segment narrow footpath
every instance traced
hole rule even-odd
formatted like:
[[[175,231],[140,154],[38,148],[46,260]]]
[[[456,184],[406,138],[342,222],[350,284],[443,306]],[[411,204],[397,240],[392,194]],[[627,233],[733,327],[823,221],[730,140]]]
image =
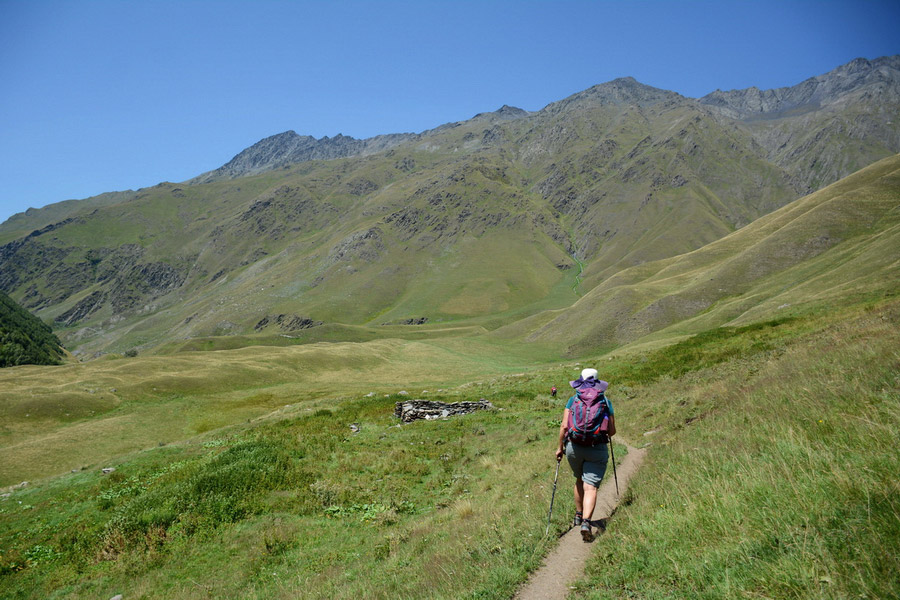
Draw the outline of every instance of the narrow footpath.
[[[602,543],[603,530],[598,530],[593,543],[585,543],[582,539],[579,528],[573,527],[560,538],[556,548],[548,554],[540,568],[532,574],[529,580],[514,596],[514,600],[565,600],[570,590],[570,585],[582,577],[585,563],[589,558],[594,544]],[[597,501],[592,520],[608,519],[615,511],[618,503],[624,496],[631,477],[636,473],[645,457],[647,450],[634,448],[627,444],[628,452],[622,461],[616,464],[619,487],[619,498],[616,497],[616,488],[611,464],[598,491]],[[570,493],[573,481],[570,473],[566,473],[568,481],[562,477],[567,466],[564,459],[560,472],[559,487],[556,495]]]

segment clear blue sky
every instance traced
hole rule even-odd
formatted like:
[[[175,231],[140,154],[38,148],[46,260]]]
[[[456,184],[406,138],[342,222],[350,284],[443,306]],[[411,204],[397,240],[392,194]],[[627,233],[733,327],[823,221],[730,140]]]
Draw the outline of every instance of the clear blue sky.
[[[508,104],[531,110],[615,77],[632,76],[646,84],[698,98],[716,89],[788,87],[859,57],[871,58],[900,53],[900,1],[754,1],[451,1],[365,2],[317,1],[180,1],[0,0],[0,222],[17,212],[68,199],[186,179],[224,164],[242,149],[267,136],[291,129],[318,137],[342,134],[362,138],[384,133],[417,132]]]

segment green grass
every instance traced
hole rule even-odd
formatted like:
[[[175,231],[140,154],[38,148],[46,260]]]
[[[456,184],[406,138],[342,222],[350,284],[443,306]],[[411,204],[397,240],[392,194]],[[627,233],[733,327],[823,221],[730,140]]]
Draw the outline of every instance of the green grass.
[[[182,440],[198,433],[261,417],[274,411],[303,411],[325,400],[356,394],[450,387],[478,378],[519,371],[541,358],[541,347],[514,349],[467,338],[448,338],[428,341],[380,340],[364,343],[318,343],[285,347],[253,347],[212,352],[180,352],[171,356],[141,356],[63,365],[53,369],[17,367],[0,371],[0,485],[9,485],[99,463],[127,452]]]
[[[697,334],[645,355],[632,362],[620,361],[616,367],[609,370],[609,377],[625,385],[646,384],[663,378],[678,379],[690,372],[702,370],[736,358],[769,350],[784,345],[788,340],[801,334],[806,323],[797,323],[798,319],[788,317],[741,327],[722,327]]]
[[[258,597],[275,592],[285,597],[314,591],[315,597],[369,597],[395,594],[399,597],[508,597],[527,569],[534,568],[552,539],[542,537],[541,506],[518,503],[521,492],[537,497],[546,484],[542,441],[555,408],[549,402],[503,395],[502,401],[529,404],[529,420],[507,412],[480,413],[451,421],[418,423],[397,429],[392,414],[394,402],[405,396],[345,401],[339,408],[222,433],[201,443],[149,451],[131,457],[107,477],[82,472],[15,495],[27,504],[3,508],[3,597],[25,597],[44,592],[47,597],[83,597],[98,594],[173,594],[183,597],[225,596]],[[385,573],[379,582],[360,574],[370,573],[374,560]],[[45,510],[58,513],[49,524],[42,521]],[[361,423],[361,433],[351,434],[349,422]],[[507,461],[518,466],[517,473],[506,472]],[[419,566],[423,553],[434,560]],[[60,492],[66,497],[64,505],[55,500]]]
[[[638,477],[630,503],[605,541],[576,598],[617,598],[630,594],[643,598],[889,598],[900,594],[894,568],[900,555],[900,507],[896,474],[900,458],[894,438],[900,423],[900,379],[897,374],[900,308],[896,302],[865,311],[850,321],[838,323],[779,348],[732,360],[728,368],[706,369],[691,376],[650,384],[636,395],[641,417],[626,427],[654,431],[650,463]]]
[[[549,386],[561,387],[590,361],[611,384],[620,433],[634,444],[650,444],[650,457],[597,546],[586,577],[572,594],[585,598],[801,598],[894,597],[900,592],[892,572],[900,553],[896,471],[900,458],[892,437],[899,426],[900,303],[889,299],[838,311],[706,332],[654,350],[624,352],[592,360],[481,378],[415,395],[449,401],[486,397],[500,410],[397,427],[393,403],[410,396],[363,393],[373,380],[340,397],[318,396],[249,423],[238,423],[175,443],[122,455],[107,463],[117,470],[104,476],[94,467],[34,483],[0,502],[0,596],[12,598],[151,597],[510,598],[557,539],[543,536],[553,472],[552,454],[564,398],[550,399]],[[562,472],[552,530],[564,531],[573,507]],[[282,401],[280,388],[258,388],[246,392],[248,404]],[[447,353],[430,364],[452,366]],[[277,348],[235,351],[274,353]]]

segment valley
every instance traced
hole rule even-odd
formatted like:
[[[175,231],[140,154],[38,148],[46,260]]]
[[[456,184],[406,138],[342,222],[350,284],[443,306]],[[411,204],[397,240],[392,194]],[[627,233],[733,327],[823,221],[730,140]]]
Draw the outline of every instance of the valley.
[[[555,441],[570,382],[587,365],[609,382],[619,430],[616,457],[647,456],[592,548],[582,576],[567,587],[572,598],[885,598],[900,595],[894,571],[900,552],[896,435],[900,420],[900,56],[855,61],[786,89],[717,91],[697,100],[621,77],[530,112],[508,106],[419,133],[317,139],[290,131],[265,138],[221,167],[188,180],[28,210],[0,225],[0,291],[48,324],[67,350],[58,365],[21,365],[0,369],[0,596],[7,598],[513,598],[572,525],[571,473],[563,477],[547,535]],[[398,401],[489,401],[495,409],[403,424],[393,414]]]

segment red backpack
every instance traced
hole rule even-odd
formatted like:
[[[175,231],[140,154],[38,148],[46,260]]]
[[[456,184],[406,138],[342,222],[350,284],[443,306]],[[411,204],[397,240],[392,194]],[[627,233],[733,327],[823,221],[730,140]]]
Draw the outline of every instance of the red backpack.
[[[595,446],[608,443],[609,408],[603,393],[594,388],[587,388],[576,392],[576,396],[571,409],[567,426],[568,432],[568,438],[577,444],[585,446]]]

